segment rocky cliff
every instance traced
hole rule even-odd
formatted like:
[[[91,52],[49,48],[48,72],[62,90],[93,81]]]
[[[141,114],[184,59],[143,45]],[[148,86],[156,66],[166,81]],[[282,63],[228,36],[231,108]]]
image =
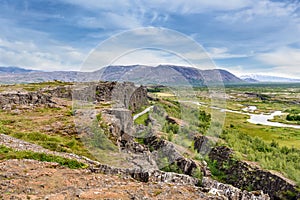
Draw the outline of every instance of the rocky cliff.
[[[9,108],[14,105],[44,105],[56,103],[51,98],[65,98],[71,100],[74,98],[74,100],[83,100],[95,103],[100,102],[113,102],[113,107],[118,108],[125,108],[130,109],[134,111],[138,109],[142,106],[147,104],[148,101],[147,96],[147,92],[146,88],[142,86],[138,87],[132,83],[126,82],[122,83],[114,82],[98,82],[94,83],[88,83],[68,84],[60,86],[50,87],[41,88],[36,91],[18,91],[18,90],[7,92],[0,92],[0,107],[4,109]]]
[[[209,155],[209,159],[217,161],[218,167],[221,170],[226,173],[226,183],[231,184],[236,187],[251,190],[261,190],[265,193],[269,194],[272,199],[300,199],[300,192],[296,190],[296,185],[293,181],[289,180],[278,173],[261,169],[259,166],[253,163],[244,161],[239,161],[233,158],[233,152],[230,148],[223,146],[213,148]]]
[[[140,144],[135,141],[134,133],[136,130],[132,128],[133,126],[133,120],[131,116],[131,111],[124,108],[117,109],[107,109],[101,113],[104,119],[109,127],[110,133],[116,141],[121,150],[134,155],[143,155],[139,157],[139,161],[135,160],[136,168],[121,168],[104,165],[100,165],[92,168],[92,172],[99,172],[107,174],[119,174],[129,176],[137,180],[145,182],[166,182],[198,186],[203,190],[226,199],[269,199],[269,197],[261,192],[249,192],[241,190],[230,185],[224,184],[213,180],[209,177],[204,177],[202,180],[201,177],[193,177],[193,173],[198,169],[208,175],[206,166],[201,163],[185,157],[178,152],[174,144],[158,137],[153,132],[151,136],[144,138],[144,144]],[[166,165],[175,165],[182,174],[171,172],[165,172],[157,169],[167,167],[160,164],[161,158],[167,158],[169,163]]]
[[[4,92],[0,93],[0,108],[4,109],[10,109],[14,106],[19,105],[34,105],[49,104],[54,102],[52,101],[51,100],[51,95],[49,95],[39,92],[27,92],[13,91],[11,92]]]

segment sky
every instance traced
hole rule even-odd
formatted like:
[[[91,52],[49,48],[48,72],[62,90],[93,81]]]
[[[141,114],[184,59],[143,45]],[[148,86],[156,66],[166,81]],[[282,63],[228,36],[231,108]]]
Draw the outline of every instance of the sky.
[[[114,36],[145,27],[156,28],[160,30],[169,30],[179,34],[202,46],[204,51],[218,68],[225,69],[237,75],[252,74],[264,74],[300,78],[300,0],[275,1],[267,0],[174,0],[170,1],[158,0],[147,1],[137,0],[0,0],[0,66],[13,66],[50,71],[59,70],[81,70],[83,64],[97,48]],[[133,54],[127,54],[112,64],[136,64],[153,65],[158,63],[167,64],[184,64],[178,56],[169,56],[170,52],[142,50]],[[151,40],[141,34],[137,34],[135,41],[141,41],[145,44],[151,44]],[[186,49],[185,44],[177,42],[181,40],[173,38],[174,42],[181,53]],[[159,37],[162,43],[169,42],[171,37]],[[188,55],[197,53],[189,49],[183,55]],[[202,52],[198,52],[199,56]]]

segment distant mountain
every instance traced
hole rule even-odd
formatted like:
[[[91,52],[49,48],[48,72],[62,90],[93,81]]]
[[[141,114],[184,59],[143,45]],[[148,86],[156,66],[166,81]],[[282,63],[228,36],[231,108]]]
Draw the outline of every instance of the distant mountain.
[[[134,82],[140,84],[151,84],[174,85],[185,85],[202,86],[202,85],[218,83],[222,82],[226,84],[236,83],[240,83],[244,81],[227,71],[223,70],[216,69],[212,70],[200,70],[195,68],[182,66],[168,65],[159,65],[155,67],[150,66],[136,65],[130,66],[108,66],[95,73],[101,74],[102,80],[117,81],[127,81]]]
[[[18,67],[12,66],[6,67],[0,66],[0,73],[26,73],[34,71],[35,70],[26,69]]]
[[[99,70],[92,72],[61,71],[48,72],[38,71],[24,71],[24,73],[16,73],[14,72],[2,74],[0,72],[0,83],[18,83],[39,82],[57,80],[71,82],[78,81],[82,82],[87,81],[96,81],[100,80],[111,81],[127,81],[134,82],[138,84],[152,84],[175,85],[187,85],[200,86],[210,84],[219,83],[223,81],[225,84],[240,83],[244,81],[227,71],[218,69],[208,70],[201,70],[194,68],[182,66],[166,65],[159,65],[155,67],[140,65],[131,65],[129,66],[108,66]]]
[[[289,78],[283,77],[272,76],[264,75],[254,74],[250,74],[252,75],[246,75],[239,77],[242,79],[248,82],[250,82],[246,80],[255,80],[259,82],[279,82],[277,83],[283,82],[281,83],[285,82],[287,83],[294,82],[300,82],[300,79]]]
[[[258,80],[251,78],[247,78],[249,77],[245,78],[242,78],[243,80],[249,83],[255,83],[260,82]]]

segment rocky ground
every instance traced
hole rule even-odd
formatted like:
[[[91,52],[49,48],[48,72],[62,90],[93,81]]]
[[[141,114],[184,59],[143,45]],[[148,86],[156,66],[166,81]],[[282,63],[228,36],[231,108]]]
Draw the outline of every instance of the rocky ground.
[[[92,173],[87,169],[73,170],[62,167],[55,163],[42,162],[31,160],[9,160],[0,162],[0,199],[47,199],[51,200],[68,199],[224,199],[212,194],[204,193],[200,188],[189,185],[182,185],[173,183],[153,182],[146,183],[137,181],[131,178],[126,177]]]

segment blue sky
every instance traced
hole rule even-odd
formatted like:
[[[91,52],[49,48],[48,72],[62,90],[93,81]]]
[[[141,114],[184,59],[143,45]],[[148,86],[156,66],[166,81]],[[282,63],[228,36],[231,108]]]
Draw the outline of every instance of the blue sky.
[[[200,1],[178,0],[169,1],[155,0],[151,1],[127,0],[17,0],[0,0],[0,66],[17,66],[34,69],[50,70],[79,70],[82,63],[96,46],[113,35],[129,30],[142,27],[162,27],[177,31],[188,36],[203,46],[218,68],[226,69],[238,75],[255,73],[296,77],[300,77],[300,2],[295,0],[278,1],[262,0],[204,0]],[[139,63],[144,64],[151,64],[154,58],[147,53]],[[123,64],[132,64],[137,60],[122,59]],[[176,64],[176,60],[168,59],[169,63]],[[157,63],[161,60],[157,58]]]

